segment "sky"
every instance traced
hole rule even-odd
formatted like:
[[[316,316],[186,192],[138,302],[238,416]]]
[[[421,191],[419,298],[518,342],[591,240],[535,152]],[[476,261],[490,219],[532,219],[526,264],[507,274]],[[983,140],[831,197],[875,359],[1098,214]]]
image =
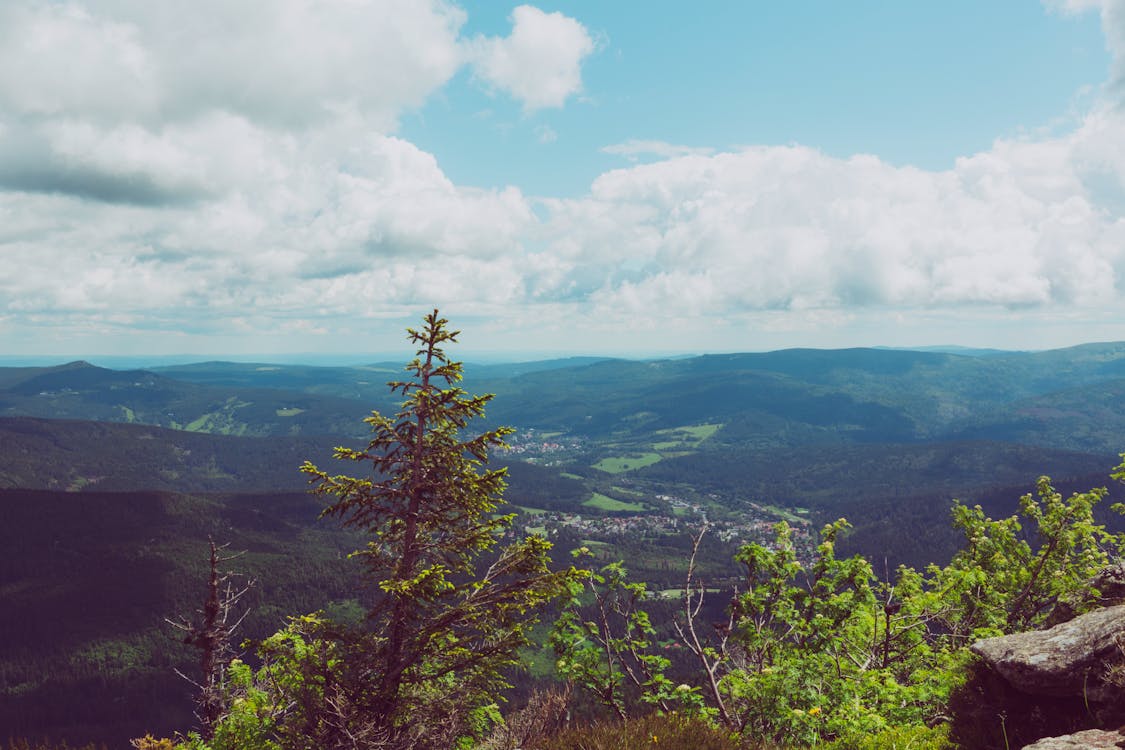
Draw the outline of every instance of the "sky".
[[[191,4],[127,0],[3,0],[0,13],[0,354],[8,358],[82,355],[369,359],[377,353],[405,351],[404,329],[436,307],[453,322],[467,355],[529,359],[566,353],[629,356],[810,347],[954,345],[1034,350],[1125,338],[1125,0],[957,0],[941,3],[854,2],[576,1],[519,5],[491,0],[197,0]]]

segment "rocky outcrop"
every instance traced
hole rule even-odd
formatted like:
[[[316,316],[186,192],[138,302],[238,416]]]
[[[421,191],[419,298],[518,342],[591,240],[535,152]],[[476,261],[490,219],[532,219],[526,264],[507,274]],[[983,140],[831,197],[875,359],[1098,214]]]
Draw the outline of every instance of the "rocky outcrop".
[[[1091,584],[1100,594],[1100,602],[1102,606],[1125,604],[1125,561],[1120,561],[1105,568],[1092,579]]]
[[[1117,731],[1091,729],[1064,736],[1044,738],[1024,747],[1024,750],[1119,750],[1125,746],[1125,735]]]
[[[1028,694],[1050,696],[1080,696],[1098,702],[1110,699],[1110,692],[1117,693],[1121,688],[1105,685],[1104,678],[1108,666],[1125,661],[1125,604],[1092,611],[1044,631],[1034,631],[986,639],[977,642],[970,648],[1014,688]]]
[[[971,651],[981,658],[971,666],[968,680],[950,696],[951,737],[963,747],[979,748],[1030,747],[1040,750],[1051,748],[1125,748],[1124,737],[1110,731],[1125,724],[1125,609],[1125,604],[1097,609],[1047,629],[981,640],[971,646]]]

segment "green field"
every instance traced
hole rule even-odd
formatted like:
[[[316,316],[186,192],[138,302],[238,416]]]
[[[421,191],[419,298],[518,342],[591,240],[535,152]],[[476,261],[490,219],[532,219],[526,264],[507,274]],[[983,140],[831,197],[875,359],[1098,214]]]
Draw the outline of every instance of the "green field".
[[[571,473],[566,472],[562,472],[558,475],[562,477],[575,480],[582,480],[584,477]]]
[[[590,499],[584,502],[583,506],[609,511],[643,511],[647,508],[643,504],[624,502],[595,492]]]
[[[642,496],[645,494],[639,491],[626,488],[618,486],[612,486],[612,490],[619,493],[634,496]]]
[[[673,447],[684,442],[700,443],[712,437],[723,425],[719,424],[700,424],[660,430],[653,434],[671,438],[671,441],[655,443],[654,448],[661,446]]]
[[[787,509],[779,507],[775,505],[759,505],[760,508],[777,516],[782,519],[791,523],[803,524],[808,522],[807,516],[809,512],[806,508],[795,508]]]
[[[291,417],[305,412],[305,409],[294,407],[289,408],[280,408],[275,410],[276,415],[280,417]]]
[[[680,431],[690,434],[694,440],[701,442],[713,436],[723,425],[721,424],[703,424],[680,428]]]
[[[653,465],[661,460],[662,456],[656,453],[644,453],[621,457],[607,457],[594,464],[593,468],[612,474],[617,474]]]

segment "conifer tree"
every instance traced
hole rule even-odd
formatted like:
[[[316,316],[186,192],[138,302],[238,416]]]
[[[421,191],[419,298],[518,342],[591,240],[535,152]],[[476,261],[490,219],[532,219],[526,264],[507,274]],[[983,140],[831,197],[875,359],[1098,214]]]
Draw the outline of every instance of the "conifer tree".
[[[416,357],[406,368],[411,377],[387,384],[405,399],[393,419],[374,412],[366,420],[374,433],[365,451],[338,447],[336,458],[368,465],[369,477],[332,476],[306,461],[301,470],[310,476],[315,492],[331,499],[324,513],[366,533],[369,541],[355,555],[363,560],[367,579],[378,589],[360,645],[347,650],[361,665],[350,664],[349,673],[363,675],[349,686],[349,701],[363,721],[402,746],[443,704],[462,713],[493,703],[503,668],[513,664],[541,605],[564,592],[579,574],[572,569],[554,573],[549,568],[549,542],[533,535],[510,543],[497,553],[494,548],[513,518],[495,512],[505,485],[505,469],[486,469],[489,451],[499,447],[511,429],[503,426],[471,437],[464,433],[471,420],[481,416],[492,395],[470,396],[456,385],[462,378],[462,364],[448,359],[443,348],[458,336],[434,310],[420,330],[408,329],[410,341],[418,346]],[[479,565],[486,553],[491,565]]]

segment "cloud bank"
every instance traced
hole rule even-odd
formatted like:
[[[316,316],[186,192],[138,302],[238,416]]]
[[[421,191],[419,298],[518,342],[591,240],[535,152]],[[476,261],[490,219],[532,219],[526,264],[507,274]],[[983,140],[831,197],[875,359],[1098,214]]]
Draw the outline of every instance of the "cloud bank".
[[[568,335],[567,347],[582,348],[576,330],[613,336],[642,326],[690,345],[704,328],[787,319],[818,329],[855,316],[922,315],[967,309],[1122,312],[1125,289],[1125,2],[1098,5],[1114,64],[1099,104],[1069,134],[1000,141],[940,172],[894,166],[866,154],[839,160],[798,144],[717,151],[635,139],[603,148],[610,154],[658,159],[603,173],[579,199],[526,195],[516,187],[483,190],[451,182],[433,156],[395,134],[399,117],[439,93],[460,70],[529,111],[565,106],[583,90],[582,64],[595,50],[594,38],[579,20],[525,5],[513,10],[509,36],[465,38],[466,12],[442,0],[338,0],[313,6],[299,0],[201,1],[189,7],[135,0],[20,0],[0,5],[0,253],[0,337],[97,337],[148,331],[180,336],[350,335],[352,320],[415,315],[433,305],[486,320],[497,331]],[[544,125],[538,138],[549,142],[558,134]]]

